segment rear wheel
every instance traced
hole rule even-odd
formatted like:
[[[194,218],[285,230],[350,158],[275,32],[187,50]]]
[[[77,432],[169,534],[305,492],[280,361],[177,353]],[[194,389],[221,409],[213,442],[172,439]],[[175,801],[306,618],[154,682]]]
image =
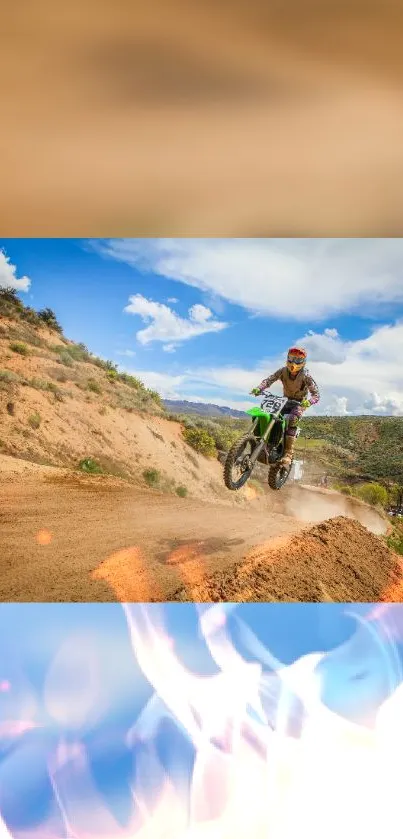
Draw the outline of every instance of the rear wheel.
[[[226,487],[230,490],[235,491],[241,489],[249,479],[253,471],[254,464],[250,465],[250,458],[259,441],[252,435],[246,435],[234,443],[228,453],[224,468],[224,480]]]
[[[270,467],[268,477],[268,483],[271,489],[276,490],[280,490],[285,484],[288,479],[291,472],[292,466],[292,461],[291,464],[285,467],[280,464],[277,464]]]

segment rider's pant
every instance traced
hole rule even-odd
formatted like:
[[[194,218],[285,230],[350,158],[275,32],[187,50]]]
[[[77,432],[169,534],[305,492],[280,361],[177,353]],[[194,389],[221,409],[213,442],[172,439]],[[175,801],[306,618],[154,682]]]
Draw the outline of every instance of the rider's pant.
[[[300,419],[304,412],[303,407],[299,405],[294,407],[288,416],[287,426],[286,433],[287,436],[295,438],[297,433],[298,428]]]

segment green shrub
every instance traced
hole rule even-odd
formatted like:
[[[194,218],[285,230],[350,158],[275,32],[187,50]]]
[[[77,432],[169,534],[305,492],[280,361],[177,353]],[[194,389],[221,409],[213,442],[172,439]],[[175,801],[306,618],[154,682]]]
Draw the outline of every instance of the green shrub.
[[[213,438],[204,428],[185,428],[183,431],[183,437],[188,444],[199,453],[207,457],[214,457],[216,453],[216,446]]]
[[[3,382],[7,384],[15,383],[19,381],[19,376],[13,372],[8,370],[0,370],[0,382]]]
[[[62,334],[62,328],[58,321],[56,316],[52,309],[46,308],[37,312],[37,318],[43,323],[50,329],[55,331]]]
[[[102,394],[102,390],[100,386],[97,381],[93,379],[89,379],[87,383],[87,389],[92,392],[99,395]]]
[[[74,363],[72,358],[69,352],[63,347],[58,354],[59,354],[59,362],[65,366],[69,367],[70,368],[74,366]]]
[[[23,304],[21,302],[15,289],[11,287],[6,287],[4,288],[0,288],[0,300],[20,308]]]
[[[90,474],[94,475],[99,474],[103,474],[103,470],[101,465],[93,458],[89,457],[84,459],[79,462],[78,467],[81,471]]]
[[[188,494],[188,489],[184,486],[178,486],[176,489],[176,494],[180,497],[186,497]]]
[[[147,484],[152,487],[155,487],[159,485],[161,477],[160,472],[156,469],[149,469],[143,471],[143,477]]]
[[[91,362],[91,357],[87,347],[83,343],[77,344],[72,343],[57,351],[61,352],[63,350],[69,353],[70,357],[75,361],[80,362]]]
[[[41,325],[41,321],[36,311],[30,307],[25,307],[21,314],[21,319],[32,325],[37,326]]]
[[[90,362],[94,365],[103,370],[107,372],[114,371],[117,373],[117,365],[113,362],[109,360],[105,360],[97,356],[90,354]]]
[[[353,495],[353,490],[351,489],[353,488],[348,485],[340,483],[333,483],[331,488],[338,492],[342,493],[346,495],[351,496]]]
[[[125,373],[118,374],[119,381],[136,390],[145,390],[145,387],[142,381],[136,377]]]
[[[118,382],[119,376],[118,371],[114,369],[108,369],[106,373],[107,378],[109,382],[114,383]]]
[[[148,395],[158,406],[159,407],[164,410],[164,407],[163,402],[159,393],[158,392],[151,389],[147,389],[147,393]]]
[[[386,489],[382,485],[375,483],[366,483],[357,488],[356,492],[356,496],[368,504],[386,506],[388,502],[388,494]]]
[[[22,342],[16,341],[9,344],[9,348],[14,352],[23,356],[28,356],[30,353],[28,346],[24,343]]]
[[[34,412],[28,419],[28,423],[32,429],[36,430],[40,427],[41,423],[41,417],[39,413],[38,412]]]
[[[403,533],[398,531],[399,530],[394,530],[392,534],[387,538],[387,544],[390,549],[403,556]]]
[[[218,428],[211,431],[211,435],[215,441],[217,449],[228,452],[231,447],[235,441],[240,437],[239,432],[226,427]]]

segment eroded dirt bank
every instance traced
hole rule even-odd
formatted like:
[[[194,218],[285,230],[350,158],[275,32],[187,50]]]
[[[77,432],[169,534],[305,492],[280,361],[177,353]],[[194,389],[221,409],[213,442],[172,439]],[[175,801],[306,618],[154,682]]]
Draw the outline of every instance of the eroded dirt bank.
[[[338,517],[324,522],[293,537],[280,539],[267,548],[252,550],[248,558],[221,573],[217,573],[206,579],[193,592],[195,599],[202,601],[307,601],[314,602],[330,600],[341,602],[348,601],[368,602],[379,601],[400,601],[403,595],[402,574],[402,564],[398,557],[388,549],[383,541],[356,521],[343,517]],[[186,592],[184,587],[175,594],[180,599],[186,599]]]

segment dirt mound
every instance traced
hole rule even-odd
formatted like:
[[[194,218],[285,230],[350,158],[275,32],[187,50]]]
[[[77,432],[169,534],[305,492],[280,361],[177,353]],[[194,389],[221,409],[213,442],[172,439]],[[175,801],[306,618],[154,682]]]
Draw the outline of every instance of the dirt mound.
[[[208,578],[192,593],[196,601],[303,601],[317,602],[327,600],[342,602],[401,601],[403,593],[403,570],[401,561],[383,542],[358,522],[342,516],[327,521],[291,538],[276,540],[269,549],[258,549],[250,553],[246,560]],[[178,600],[186,600],[186,591],[182,589],[175,594]]]

